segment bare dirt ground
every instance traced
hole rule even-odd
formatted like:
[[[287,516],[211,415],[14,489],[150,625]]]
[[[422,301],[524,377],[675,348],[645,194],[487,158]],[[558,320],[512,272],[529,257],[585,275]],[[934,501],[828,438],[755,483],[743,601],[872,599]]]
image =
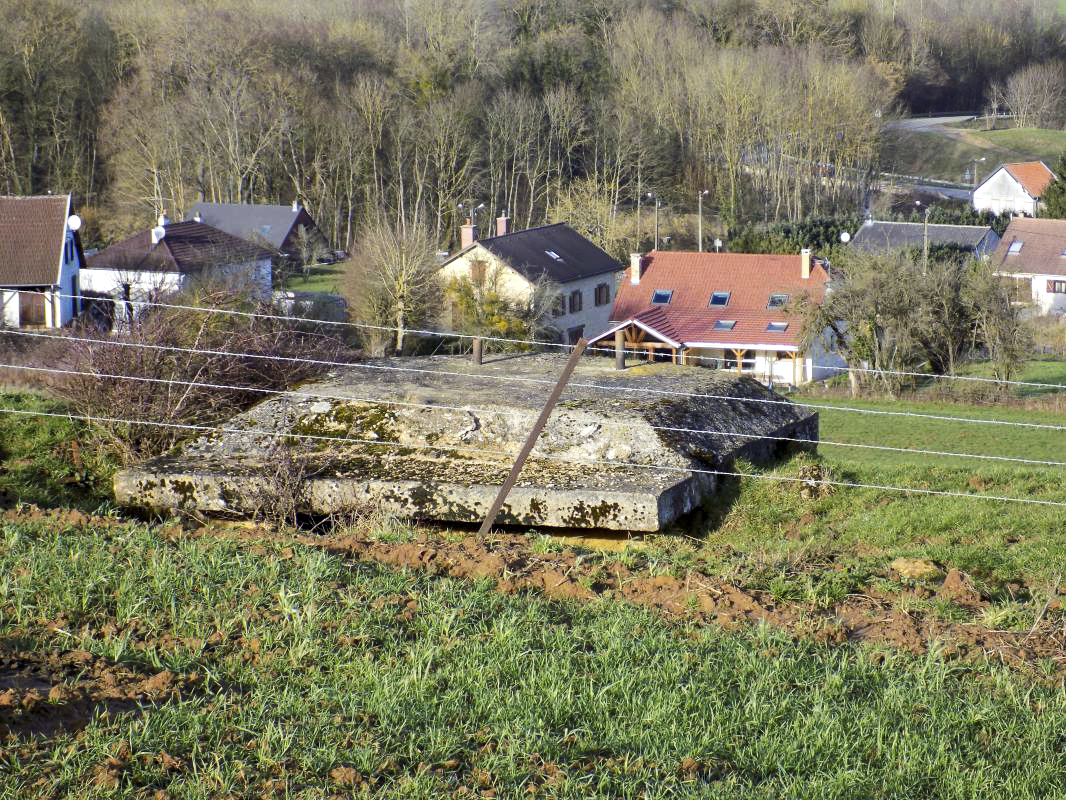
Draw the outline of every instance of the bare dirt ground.
[[[353,537],[326,537],[306,539],[345,556],[460,578],[493,580],[501,592],[535,590],[549,597],[585,601],[608,598],[650,608],[671,616],[693,618],[728,628],[748,624],[767,623],[799,637],[830,643],[859,641],[916,654],[924,654],[935,647],[942,657],[967,663],[988,660],[1020,668],[1032,668],[1042,659],[1060,673],[1066,671],[1066,631],[1059,613],[1066,605],[1066,595],[1060,590],[1033,631],[1023,632],[990,629],[975,623],[948,622],[933,615],[900,610],[901,595],[851,594],[845,602],[823,609],[796,603],[780,603],[766,593],[746,590],[699,571],[689,571],[682,577],[630,569],[616,561],[565,550],[555,553],[533,553],[527,536],[499,533],[485,540],[471,536],[458,540],[427,532],[408,543],[388,543]],[[938,599],[977,612],[989,605],[964,573],[951,569],[936,590],[918,586],[906,593],[917,599]]]

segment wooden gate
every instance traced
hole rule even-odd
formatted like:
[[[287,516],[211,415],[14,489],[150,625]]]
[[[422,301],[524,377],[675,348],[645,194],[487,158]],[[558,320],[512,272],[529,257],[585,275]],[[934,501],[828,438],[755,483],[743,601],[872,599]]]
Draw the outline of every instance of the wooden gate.
[[[34,325],[43,326],[45,322],[45,298],[43,294],[23,291],[19,293],[19,308],[20,326],[30,326]]]

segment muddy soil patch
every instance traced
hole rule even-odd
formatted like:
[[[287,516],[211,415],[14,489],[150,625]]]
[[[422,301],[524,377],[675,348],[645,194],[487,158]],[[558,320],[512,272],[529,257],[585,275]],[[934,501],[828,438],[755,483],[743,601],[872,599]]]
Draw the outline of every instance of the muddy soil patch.
[[[75,732],[89,724],[95,716],[105,714],[140,713],[148,707],[165,702],[173,697],[194,691],[201,680],[196,673],[176,674],[168,671],[146,672],[96,656],[84,650],[46,651],[29,648],[24,640],[10,637],[0,640],[0,740],[12,737],[45,737],[64,732]]]
[[[952,622],[926,612],[901,610],[901,596],[870,591],[824,609],[807,604],[779,601],[768,593],[746,589],[694,569],[678,574],[651,574],[599,555],[570,551],[534,553],[526,536],[500,533],[489,538],[467,537],[459,540],[428,533],[406,543],[390,543],[355,537],[300,537],[304,543],[323,546],[340,555],[465,579],[492,579],[502,592],[535,590],[553,598],[589,601],[600,597],[618,599],[670,615],[694,618],[728,627],[766,622],[797,637],[832,643],[865,642],[919,655],[935,648],[944,658],[969,663],[997,662],[1020,668],[1034,668],[1041,660],[1058,674],[1066,673],[1066,638],[1061,597],[1051,604],[1055,613],[1045,615],[1034,630],[1023,632],[991,629],[976,622]],[[942,593],[975,612],[988,605],[964,575],[952,569]]]

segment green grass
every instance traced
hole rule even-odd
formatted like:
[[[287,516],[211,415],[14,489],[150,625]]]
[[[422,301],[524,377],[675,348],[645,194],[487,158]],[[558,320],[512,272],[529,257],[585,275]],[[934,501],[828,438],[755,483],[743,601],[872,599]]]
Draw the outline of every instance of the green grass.
[[[935,130],[927,131],[887,130],[883,136],[882,168],[887,171],[970,184],[975,159],[986,159],[977,165],[978,180],[987,177],[994,168],[1005,162],[1043,160],[1052,167],[1066,147],[1066,131],[1038,129],[967,130],[958,128],[977,141],[956,138]]]
[[[319,265],[311,268],[306,279],[302,272],[293,273],[286,277],[282,288],[292,291],[307,292],[337,293],[345,271],[345,264],[333,264],[329,265]]]
[[[765,629],[735,632],[666,621],[613,602],[581,607],[498,593],[483,585],[391,572],[303,546],[252,549],[223,539],[167,540],[148,528],[66,531],[6,523],[0,544],[0,632],[15,631],[42,648],[82,648],[152,671],[164,667],[206,675],[209,690],[148,708],[139,716],[97,717],[81,735],[64,735],[27,750],[0,748],[0,797],[149,797],[161,789],[171,798],[365,796],[407,798],[473,796],[491,788],[497,797],[916,798],[1052,797],[1066,793],[1066,693],[1005,672],[948,665],[938,659],[872,654],[850,645],[829,648],[791,641]],[[124,744],[132,754],[114,790],[93,785],[93,771]],[[360,790],[335,785],[331,771],[350,766],[369,782]],[[164,752],[183,766],[170,772],[141,755]],[[66,633],[44,633],[38,623],[62,614]],[[398,613],[410,597],[419,605],[413,614]],[[202,645],[218,631],[224,644]]]
[[[31,503],[46,507],[70,507],[91,511],[107,505],[111,498],[110,475],[114,466],[91,445],[92,439],[83,423],[68,419],[31,415],[0,413],[0,499],[7,503]],[[68,410],[64,404],[40,394],[28,392],[0,392],[0,408],[63,414]]]
[[[1049,384],[1066,389],[1066,361],[1058,359],[1032,360],[1025,364],[1019,374],[1011,378],[1016,381]],[[1061,389],[1045,386],[1015,386],[1012,390],[1013,396],[1025,398],[1058,394]],[[986,362],[968,365],[959,371],[959,375],[993,378],[991,366]],[[959,382],[967,385],[971,382]]]

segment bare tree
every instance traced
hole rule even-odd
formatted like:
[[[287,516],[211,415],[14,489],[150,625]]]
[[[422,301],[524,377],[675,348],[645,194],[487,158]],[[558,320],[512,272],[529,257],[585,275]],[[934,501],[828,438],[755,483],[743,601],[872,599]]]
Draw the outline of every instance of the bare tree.
[[[1012,74],[1007,82],[1005,96],[1006,105],[1015,116],[1017,125],[1023,127],[1061,128],[1066,118],[1066,65],[1061,61],[1053,61],[1025,67]]]
[[[436,319],[441,297],[435,254],[435,240],[425,226],[408,222],[392,224],[380,219],[366,224],[361,232],[359,251],[352,260],[346,283],[351,303],[359,322],[378,327],[378,333],[367,336],[372,349],[383,355],[391,338],[391,350],[402,354],[408,330]]]

